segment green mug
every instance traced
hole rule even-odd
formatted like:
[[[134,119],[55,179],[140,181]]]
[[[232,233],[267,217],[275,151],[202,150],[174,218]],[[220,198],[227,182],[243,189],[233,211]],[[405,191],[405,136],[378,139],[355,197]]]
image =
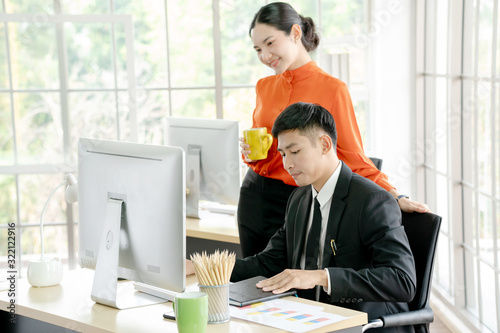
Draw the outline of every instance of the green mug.
[[[178,331],[181,333],[204,333],[206,330],[208,318],[208,298],[206,293],[198,292],[187,292],[183,293],[176,294],[173,305]]]

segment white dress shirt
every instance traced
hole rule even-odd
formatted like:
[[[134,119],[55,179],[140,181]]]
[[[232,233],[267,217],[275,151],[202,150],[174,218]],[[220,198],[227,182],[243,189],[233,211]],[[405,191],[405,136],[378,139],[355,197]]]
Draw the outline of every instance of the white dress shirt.
[[[329,215],[333,194],[339,177],[342,164],[341,160],[338,166],[318,193],[311,184],[312,191],[312,195],[310,215],[308,221],[306,236],[306,241],[312,224],[314,209],[314,199],[317,198],[319,203],[322,217],[322,221],[320,239],[320,245],[318,259],[318,269],[324,269],[321,265],[323,261],[323,255],[325,240]],[[300,265],[301,269],[305,269],[305,251],[302,253]],[[328,288],[324,289],[330,296],[331,288],[330,277],[328,273]],[[316,300],[319,296],[318,290]],[[306,243],[304,248],[308,247]]]

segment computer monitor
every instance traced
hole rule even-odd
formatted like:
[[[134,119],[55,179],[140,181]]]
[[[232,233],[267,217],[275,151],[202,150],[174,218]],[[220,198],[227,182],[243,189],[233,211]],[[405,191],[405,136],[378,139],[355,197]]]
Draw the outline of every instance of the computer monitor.
[[[78,156],[79,212],[79,257],[80,265],[85,268],[96,269],[91,297],[94,301],[121,309],[158,302],[164,302],[185,289],[185,254],[186,250],[185,217],[185,155],[181,148],[174,147],[80,138],[79,143]],[[118,277],[135,281],[135,288],[121,282],[117,283]],[[133,289],[144,291],[139,293]],[[151,293],[161,298],[147,294]],[[130,289],[123,291],[119,288]]]
[[[221,204],[221,205],[205,205],[211,211],[235,213],[241,184],[241,155],[239,149],[239,126],[238,121],[231,120],[211,119],[166,117],[165,141],[166,145],[181,147],[186,152],[186,178],[187,191],[186,212],[187,216],[199,218],[199,200]],[[233,205],[226,212],[222,205]]]

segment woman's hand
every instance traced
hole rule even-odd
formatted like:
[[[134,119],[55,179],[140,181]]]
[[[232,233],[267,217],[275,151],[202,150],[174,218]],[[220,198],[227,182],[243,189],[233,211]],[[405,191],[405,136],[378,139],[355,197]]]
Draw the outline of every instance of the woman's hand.
[[[431,212],[427,205],[426,204],[411,200],[412,199],[405,197],[401,197],[398,201],[400,208],[403,212],[410,213],[415,212],[422,213]],[[400,195],[394,188],[388,192],[396,198]]]
[[[241,141],[240,145],[241,149],[241,154],[244,155],[244,161],[248,163],[251,163],[255,161],[253,160],[252,160],[247,156],[251,153],[250,149],[250,145],[246,143],[246,141],[244,137],[240,137],[239,140]]]
[[[415,212],[422,213],[431,212],[427,205],[426,204],[411,200],[408,198],[402,198],[398,200],[398,203],[402,211],[405,212],[410,213]]]

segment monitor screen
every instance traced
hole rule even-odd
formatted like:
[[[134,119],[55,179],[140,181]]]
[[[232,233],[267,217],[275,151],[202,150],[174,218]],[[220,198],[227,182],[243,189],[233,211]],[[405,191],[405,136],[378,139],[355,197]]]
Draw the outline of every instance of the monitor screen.
[[[167,145],[181,147],[186,152],[187,215],[194,218],[199,209],[198,199],[227,205],[237,205],[238,201],[241,182],[241,155],[239,149],[239,126],[238,121],[231,120],[169,117],[166,120],[166,132],[165,139]]]
[[[79,142],[78,161],[79,205],[79,260],[82,267],[95,269],[98,276],[99,260],[106,254],[110,244],[119,244],[117,277],[135,281],[176,292],[182,292],[185,287],[185,164],[184,152],[179,147],[173,147],[81,138]],[[107,223],[113,223],[119,227],[114,234],[110,231],[113,227],[107,227]],[[118,218],[113,218],[113,210],[116,205]]]

